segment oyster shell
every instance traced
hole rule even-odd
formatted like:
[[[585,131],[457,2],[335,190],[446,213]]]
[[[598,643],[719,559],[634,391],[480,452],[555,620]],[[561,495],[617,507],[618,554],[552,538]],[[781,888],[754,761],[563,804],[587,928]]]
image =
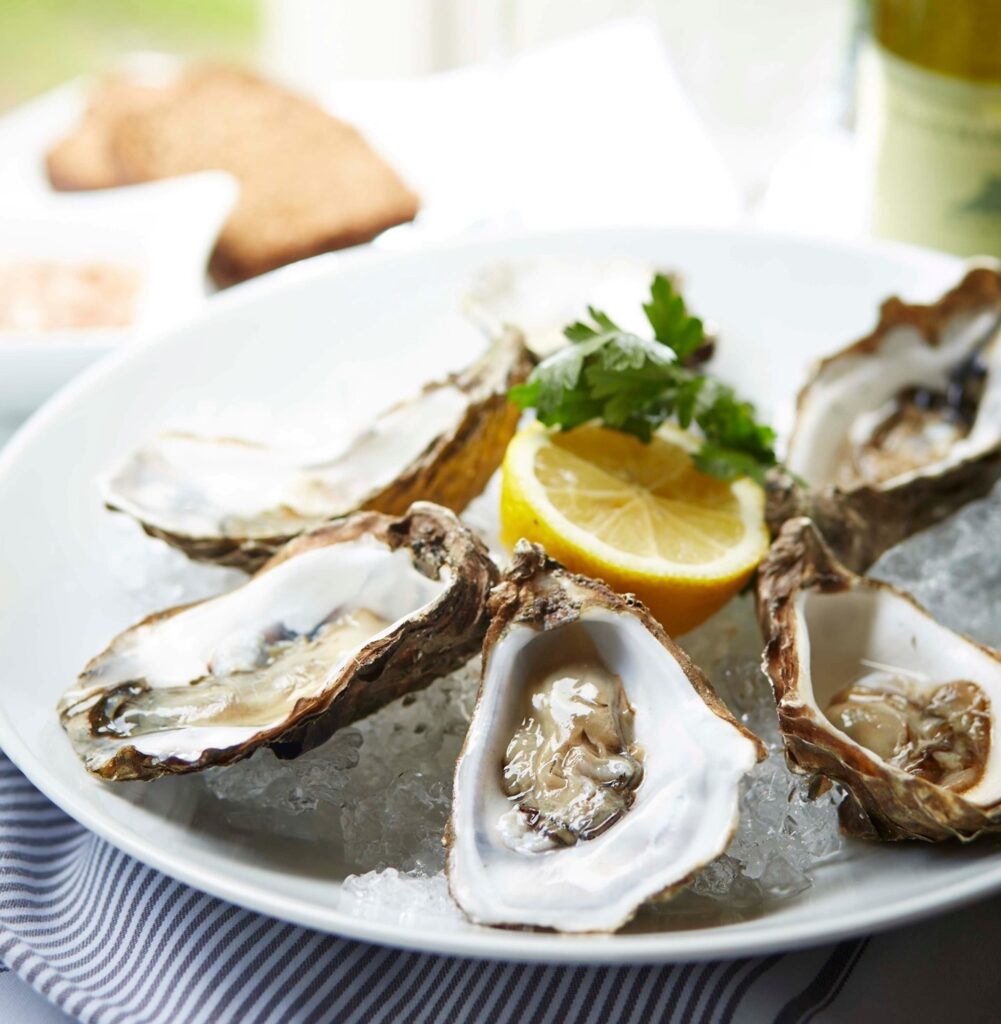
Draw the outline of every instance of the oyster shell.
[[[760,742],[733,718],[700,672],[634,597],[619,597],[601,582],[567,572],[535,545],[521,541],[512,564],[491,598],[492,622],[485,641],[481,687],[455,776],[447,868],[451,893],[468,918],[481,924],[545,928],[568,932],[611,931],[629,921],[642,901],[673,892],[726,848],[737,822],[739,780],[765,754]]]
[[[538,255],[494,262],[480,268],[470,283],[462,299],[463,308],[469,318],[490,336],[506,323],[523,330],[528,348],[537,358],[544,358],[567,344],[563,329],[580,319],[591,306],[604,312],[625,330],[647,335],[650,328],[643,312],[643,304],[649,301],[651,282],[658,271],[668,276],[679,291],[683,285],[680,276],[647,262],[625,257],[604,257]],[[708,360],[713,354],[716,338],[715,325],[705,324],[706,340],[687,360],[689,365],[697,365]]]
[[[840,808],[843,828],[852,835],[883,839],[967,839],[1001,826],[1001,750],[996,719],[1001,705],[1001,655],[940,625],[912,597],[889,584],[854,574],[837,561],[810,519],[787,521],[758,574],[759,617],[767,643],[763,663],[774,689],[787,758],[792,769],[841,783],[847,795]]]
[[[58,705],[61,723],[88,770],[106,780],[147,779],[232,763],[265,744],[290,757],[323,741],[336,729],[457,668],[478,651],[487,626],[486,603],[498,573],[482,544],[446,509],[422,501],[401,518],[363,511],[294,539],[244,585],[218,597],[154,614],[123,632],[89,664]]]
[[[486,486],[518,424],[519,410],[507,400],[507,389],[527,376],[532,362],[517,332],[507,329],[493,341],[484,355],[462,372],[426,386],[418,396],[384,411],[371,426],[340,451],[321,460],[238,439],[210,437],[174,431],[162,433],[135,451],[101,483],[106,506],[133,516],[149,534],[171,543],[193,558],[254,571],[289,539],[330,519],[365,508],[400,516],[414,500],[429,500],[460,511]]]
[[[973,267],[956,287],[932,305],[910,305],[892,298],[883,305],[878,326],[872,333],[822,362],[800,394],[796,421],[785,461],[787,468],[811,487],[805,490],[789,475],[774,472],[769,479],[768,520],[774,534],[785,520],[803,515],[813,519],[846,565],[863,572],[881,553],[910,534],[939,521],[970,500],[986,494],[1001,474],[1001,276],[993,266]]]

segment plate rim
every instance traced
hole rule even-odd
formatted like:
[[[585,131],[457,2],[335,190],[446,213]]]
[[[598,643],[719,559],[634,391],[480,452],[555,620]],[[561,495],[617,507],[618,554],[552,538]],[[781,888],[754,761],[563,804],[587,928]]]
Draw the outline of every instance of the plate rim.
[[[58,776],[47,773],[45,762],[22,739],[0,703],[0,747],[34,786],[71,818],[128,855],[178,881],[242,907],[323,932],[418,952],[529,962],[599,964],[673,962],[753,956],[800,948],[902,925],[960,905],[1001,889],[1001,862],[978,877],[941,885],[934,891],[873,906],[865,916],[854,909],[835,917],[825,916],[786,925],[780,937],[757,927],[766,917],[717,928],[593,936],[554,935],[530,931],[474,930],[427,932],[409,925],[366,919],[295,897],[271,897],[263,887],[171,858],[100,815],[94,802],[80,801],[64,792]],[[495,244],[533,244],[577,238],[607,239],[610,246],[623,237],[695,236],[816,247],[867,256],[876,255],[904,260],[937,259],[962,264],[960,258],[903,243],[889,241],[831,239],[805,234],[725,227],[652,226],[548,231],[497,231],[393,251],[371,249],[325,254],[232,288],[212,298],[180,320],[148,334],[142,345],[120,349],[86,370],[33,413],[0,452],[0,479],[21,460],[21,452],[71,405],[90,392],[98,393],[103,380],[151,348],[170,346],[171,338],[201,321],[208,321],[302,282],[328,277],[349,269],[383,265],[467,249],[477,250]]]

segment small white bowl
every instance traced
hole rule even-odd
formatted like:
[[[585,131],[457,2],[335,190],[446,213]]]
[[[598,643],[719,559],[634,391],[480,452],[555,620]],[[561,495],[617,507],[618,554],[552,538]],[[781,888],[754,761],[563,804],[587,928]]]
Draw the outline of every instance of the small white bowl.
[[[16,419],[28,413],[84,367],[121,344],[136,344],[150,328],[158,329],[184,318],[203,302],[208,290],[205,267],[219,232],[239,193],[235,178],[223,172],[206,172],[158,182],[91,193],[49,196],[15,204],[11,196],[0,204],[0,261],[18,260],[121,264],[136,270],[140,274],[133,322],[125,327],[21,331],[0,329],[0,419]]]

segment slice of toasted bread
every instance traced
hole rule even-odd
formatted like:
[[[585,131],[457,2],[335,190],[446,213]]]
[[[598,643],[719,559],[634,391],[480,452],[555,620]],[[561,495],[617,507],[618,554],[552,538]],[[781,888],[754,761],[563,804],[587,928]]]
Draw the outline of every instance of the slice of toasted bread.
[[[240,68],[221,65],[188,67],[169,83],[147,84],[121,73],[100,80],[78,129],[51,149],[47,157],[47,171],[54,188],[68,190],[105,188],[205,170],[222,169],[234,174],[241,184],[241,200],[221,236],[209,268],[218,283],[228,285],[304,257],[367,241],[387,228],[414,218],[419,200],[353,127],[333,117],[308,100]]]
[[[119,122],[125,115],[140,111],[162,100],[167,87],[143,84],[128,76],[117,74],[107,76],[100,80],[91,92],[87,109],[73,132],[55,144],[46,154],[46,168],[49,179],[55,189],[68,191],[110,188],[121,184],[120,173],[111,149],[111,140]]]
[[[122,116],[111,139],[111,148],[121,181],[137,182],[209,169],[223,169],[237,176],[241,186],[241,200],[222,233],[210,267],[218,283],[231,284],[304,257],[366,241],[391,226],[411,220],[417,213],[418,199],[354,129],[306,99],[243,71],[217,69],[215,73],[187,77],[165,102]]]

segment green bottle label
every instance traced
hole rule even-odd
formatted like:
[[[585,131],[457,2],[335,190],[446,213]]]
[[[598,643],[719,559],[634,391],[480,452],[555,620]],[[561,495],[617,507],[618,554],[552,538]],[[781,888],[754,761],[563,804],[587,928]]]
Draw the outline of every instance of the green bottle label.
[[[1001,86],[961,80],[933,72],[902,60],[873,43],[862,58],[859,120],[860,134],[870,151],[874,173],[872,228],[876,234],[933,247],[966,256],[980,254],[1001,255]]]

